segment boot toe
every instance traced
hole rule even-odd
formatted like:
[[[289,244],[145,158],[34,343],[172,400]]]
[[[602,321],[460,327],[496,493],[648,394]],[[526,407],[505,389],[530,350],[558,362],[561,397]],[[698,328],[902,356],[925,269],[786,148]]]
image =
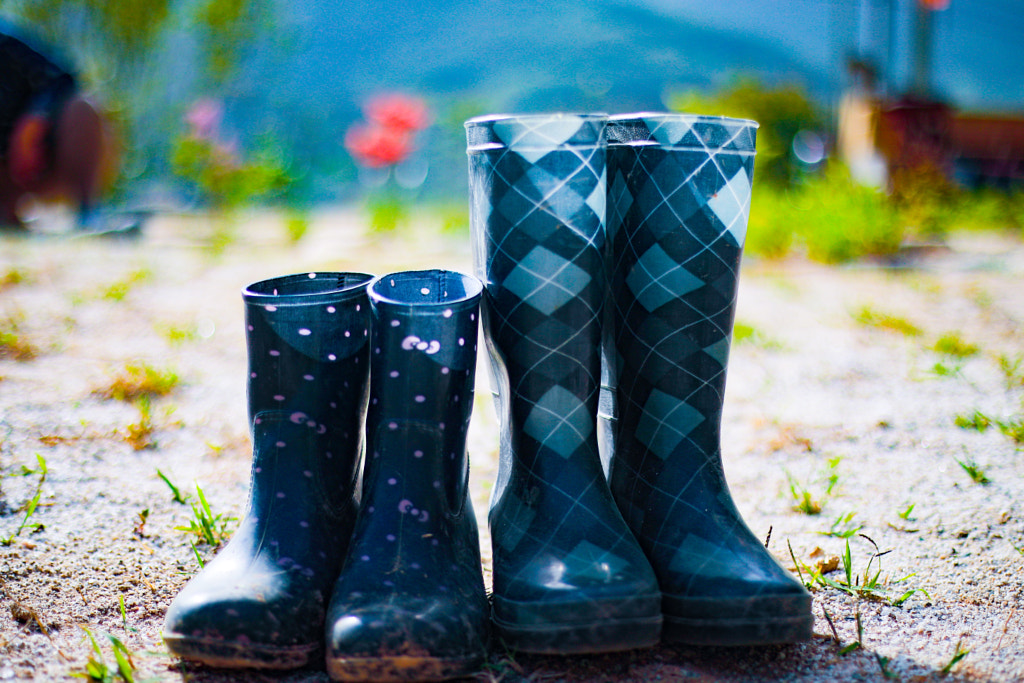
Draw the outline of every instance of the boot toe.
[[[608,575],[577,575],[571,579],[562,574],[557,582],[551,580],[565,564],[554,559],[546,570],[534,573],[494,592],[492,618],[498,634],[507,645],[518,650],[541,653],[572,653],[621,651],[654,645],[658,640],[661,628],[661,592],[651,571],[620,572]]]
[[[811,596],[800,583],[780,568],[775,576],[767,577],[759,575],[727,578],[701,579],[692,576],[688,591],[666,588],[663,593],[662,605],[664,616],[663,639],[699,645],[761,645],[797,642],[810,639],[812,632]]]
[[[326,634],[327,668],[332,679],[342,681],[388,681],[441,680],[470,674],[479,668],[485,657],[486,613],[484,609],[474,609],[431,600],[411,600],[401,605],[391,603],[346,609],[341,604],[332,614]]]
[[[191,589],[187,586],[169,608],[165,619],[164,640],[173,655],[212,666],[232,668],[241,667],[288,669],[305,665],[311,656],[320,649],[320,626],[323,621],[323,599],[314,592],[300,598],[280,587],[247,585],[209,588],[200,584]]]

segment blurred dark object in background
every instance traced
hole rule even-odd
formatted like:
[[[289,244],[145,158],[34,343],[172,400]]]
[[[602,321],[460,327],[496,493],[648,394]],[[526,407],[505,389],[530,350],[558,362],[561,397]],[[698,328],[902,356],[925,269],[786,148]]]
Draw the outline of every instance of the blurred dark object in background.
[[[87,216],[113,175],[117,147],[104,116],[96,105],[81,93],[73,73],[22,39],[6,33],[0,33],[0,222],[7,228],[24,229],[22,218],[27,206],[33,201],[71,203],[82,216]]]

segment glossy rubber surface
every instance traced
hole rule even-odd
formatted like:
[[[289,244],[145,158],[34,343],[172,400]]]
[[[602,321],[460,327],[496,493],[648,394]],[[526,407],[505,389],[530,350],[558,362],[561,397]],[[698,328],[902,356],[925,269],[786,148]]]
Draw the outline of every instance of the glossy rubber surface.
[[[741,255],[750,202],[756,124],[750,121],[679,115],[643,115],[629,119],[613,119],[609,126],[608,170],[609,192],[609,261],[613,311],[610,358],[616,363],[611,373],[617,411],[610,481],[618,505],[654,568],[664,597],[665,639],[701,644],[738,645],[797,641],[811,637],[810,596],[796,579],[783,569],[744,523],[728,492],[721,461],[720,428]]]
[[[177,656],[216,667],[286,669],[300,667],[319,657],[327,601],[347,546],[356,511],[356,473],[360,460],[368,374],[369,306],[364,287],[370,276],[344,273],[299,274],[253,284],[245,292],[249,371],[248,397],[254,447],[248,508],[229,544],[174,598],[165,618],[164,637],[169,650]]]
[[[439,680],[474,673],[485,661],[489,611],[483,582],[476,520],[469,497],[466,433],[473,405],[480,283],[474,278],[445,270],[394,273],[377,279],[369,286],[373,314],[370,399],[367,417],[368,450],[363,482],[364,497],[345,564],[335,585],[326,623],[326,667],[333,680],[351,681]]]
[[[509,648],[550,653],[602,652],[654,645],[660,632],[660,595],[653,571],[615,506],[599,459],[596,426],[602,323],[606,284],[604,265],[605,170],[604,117],[565,115],[481,118],[467,122],[470,162],[471,224],[479,276],[485,281],[484,332],[493,365],[502,431],[498,479],[492,494],[489,518],[493,551],[493,621],[497,635]]]

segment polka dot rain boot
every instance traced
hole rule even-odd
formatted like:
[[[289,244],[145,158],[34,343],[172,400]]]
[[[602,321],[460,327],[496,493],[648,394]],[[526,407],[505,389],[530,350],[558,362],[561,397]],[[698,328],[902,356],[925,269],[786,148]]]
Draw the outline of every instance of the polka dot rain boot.
[[[603,252],[605,236],[605,116],[556,114],[515,117],[484,117],[467,121],[472,229],[478,273],[486,284],[483,306],[484,332],[492,359],[502,432],[498,478],[492,493],[489,517],[493,551],[493,626],[506,647],[541,653],[607,652],[649,646],[658,642],[661,624],[660,594],[653,571],[613,501],[600,460],[596,428],[603,308],[606,286]]]
[[[361,459],[369,364],[369,307],[366,290],[370,275],[346,273],[309,273],[256,282],[244,291],[249,359],[248,403],[254,449],[248,510],[228,545],[176,597],[165,616],[164,639],[173,655],[217,667],[298,668],[321,656],[326,605],[349,540],[357,505],[357,469]]]
[[[439,680],[473,674],[485,659],[488,607],[482,574],[477,525],[468,490],[468,463],[465,440],[472,408],[481,284],[474,278],[449,271],[437,270],[391,274],[375,280],[369,288],[373,318],[370,401],[367,417],[367,457],[364,471],[362,504],[345,564],[334,588],[326,626],[327,671],[335,681],[394,681]]]
[[[773,557],[746,526],[732,500],[724,477],[720,447],[720,424],[741,254],[747,226],[757,123],[709,116],[641,115],[610,118],[608,151],[610,276],[613,326],[617,417],[610,480],[618,505],[655,569],[663,593],[664,639],[694,644],[751,645],[800,641],[811,636],[810,595]]]

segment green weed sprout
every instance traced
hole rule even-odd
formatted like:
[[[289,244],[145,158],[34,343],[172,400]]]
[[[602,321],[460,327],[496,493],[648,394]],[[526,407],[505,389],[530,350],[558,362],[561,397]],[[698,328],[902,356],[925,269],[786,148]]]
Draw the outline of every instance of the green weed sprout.
[[[112,650],[115,660],[115,668],[111,668],[107,663],[102,650],[93,633],[87,627],[79,626],[85,633],[91,645],[93,650],[88,659],[83,672],[70,672],[72,676],[82,678],[99,683],[112,683],[119,679],[127,683],[135,683],[134,673],[136,668],[132,659],[133,653],[122,641],[110,634],[105,634],[110,641]]]
[[[106,386],[94,391],[105,398],[123,401],[134,401],[143,396],[156,397],[168,395],[179,385],[180,380],[178,376],[173,370],[156,368],[144,362],[128,362],[120,373]]]
[[[226,517],[221,513],[213,514],[202,489],[197,482],[196,489],[198,500],[190,503],[193,515],[187,526],[174,527],[179,530],[191,533],[211,547],[218,548],[230,538],[231,533],[228,529],[228,525],[237,519],[230,517]]]
[[[829,530],[824,532],[817,532],[823,535],[833,537],[847,539],[857,534],[864,526],[853,522],[856,512],[850,512],[845,515],[841,514],[833,521]]]
[[[982,468],[974,461],[970,459],[963,461],[956,459],[956,461],[973,482],[982,485],[990,484],[991,480],[986,475]]]
[[[840,559],[843,576],[838,580],[831,578],[817,568],[799,562],[790,546],[790,554],[802,582],[809,590],[820,588],[831,588],[854,598],[885,602],[896,607],[902,606],[908,599],[920,592],[930,598],[926,590],[918,588],[908,590],[897,596],[890,595],[889,586],[903,582],[911,578],[913,574],[894,580],[882,579],[881,558],[892,551],[879,551],[877,546],[871,538],[863,534],[857,535],[869,541],[875,548],[862,573],[855,570],[853,557],[849,539],[846,539],[844,551]]]
[[[923,333],[920,327],[902,317],[889,313],[878,311],[869,306],[865,305],[855,311],[853,315],[854,321],[863,326],[896,333],[906,336],[915,337],[919,336]]]
[[[190,495],[186,493],[183,494],[181,491],[161,470],[157,469],[156,472],[158,476],[170,489],[172,493],[172,500],[177,503],[182,504],[187,504],[190,499]]]
[[[955,666],[970,653],[970,650],[966,650],[962,648],[962,640],[958,641],[953,655],[949,662],[941,669],[942,673],[946,674],[950,673],[953,667]]]
[[[30,523],[30,519],[37,509],[42,496],[42,488],[48,473],[48,468],[45,458],[37,453],[36,456],[39,469],[33,470],[23,466],[22,475],[26,476],[37,473],[39,477],[33,497],[25,505],[25,514],[16,530],[6,538],[0,538],[0,545],[7,547],[13,544],[14,540],[26,529],[37,530],[43,528],[43,523]]]
[[[828,459],[823,481],[816,482],[824,484],[824,492],[816,497],[812,492],[810,485],[806,486],[800,482],[787,471],[785,473],[788,481],[790,493],[793,500],[792,510],[809,515],[816,515],[820,514],[826,501],[832,494],[839,480],[837,469],[842,457],[837,457]]]
[[[915,519],[910,516],[912,513],[916,505],[915,503],[910,503],[908,507],[901,511],[897,513],[900,519],[902,519],[905,521],[914,521]]]
[[[979,352],[979,348],[976,344],[965,342],[957,332],[950,332],[941,336],[931,348],[938,353],[959,359],[963,359],[977,355]]]

